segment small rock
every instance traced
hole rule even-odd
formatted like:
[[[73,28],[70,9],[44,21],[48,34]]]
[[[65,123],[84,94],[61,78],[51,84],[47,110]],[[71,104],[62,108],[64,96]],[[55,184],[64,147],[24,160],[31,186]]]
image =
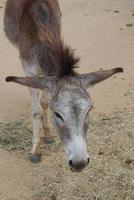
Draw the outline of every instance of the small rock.
[[[128,23],[130,24],[126,24],[127,27],[133,27],[133,23]]]
[[[133,161],[134,163],[134,159],[130,158],[127,158],[125,161],[126,164],[131,164]]]
[[[98,153],[98,155],[103,155],[105,153],[103,149],[100,149]]]
[[[117,13],[121,12],[118,10],[113,11],[116,13]]]

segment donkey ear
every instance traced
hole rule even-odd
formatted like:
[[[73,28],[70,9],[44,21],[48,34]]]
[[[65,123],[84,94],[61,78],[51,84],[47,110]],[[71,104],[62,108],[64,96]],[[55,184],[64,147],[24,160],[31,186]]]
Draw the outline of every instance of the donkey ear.
[[[113,68],[115,69],[107,70],[101,70],[99,71],[86,74],[84,74],[80,75],[80,80],[81,78],[82,83],[84,86],[84,87],[88,88],[93,85],[102,81],[103,81],[108,78],[117,73],[119,73],[123,72],[123,68]]]
[[[49,79],[43,78],[39,78],[35,76],[29,77],[21,77],[9,76],[6,78],[6,82],[15,82],[20,84],[26,86],[34,88],[41,89],[48,88],[49,86],[49,81],[50,83]]]

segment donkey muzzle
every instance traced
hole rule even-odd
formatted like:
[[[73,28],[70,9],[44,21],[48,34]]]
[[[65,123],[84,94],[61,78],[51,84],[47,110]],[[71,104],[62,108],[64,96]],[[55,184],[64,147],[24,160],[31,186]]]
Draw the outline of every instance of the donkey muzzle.
[[[89,164],[90,160],[89,158],[86,160],[70,160],[69,163],[71,170],[71,171],[76,172],[80,172]]]

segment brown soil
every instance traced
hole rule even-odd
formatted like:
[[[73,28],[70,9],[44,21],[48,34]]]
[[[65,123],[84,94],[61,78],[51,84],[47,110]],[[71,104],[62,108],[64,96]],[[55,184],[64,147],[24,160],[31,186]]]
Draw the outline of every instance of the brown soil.
[[[72,47],[77,49],[75,53],[81,56],[81,65],[80,72],[89,72],[102,68],[109,69],[115,67],[124,67],[124,74],[118,75],[94,87],[91,92],[94,103],[94,110],[92,114],[91,125],[88,138],[88,146],[91,156],[91,165],[80,174],[74,174],[70,172],[64,160],[63,151],[58,140],[53,147],[42,146],[44,149],[43,160],[40,164],[36,165],[31,164],[27,159],[27,154],[29,151],[29,140],[24,136],[17,139],[17,143],[10,143],[9,136],[5,134],[9,131],[11,140],[16,129],[20,133],[26,130],[25,126],[21,126],[16,125],[16,121],[21,119],[30,118],[30,100],[28,90],[24,87],[13,84],[7,84],[4,80],[7,75],[21,75],[23,74],[17,50],[12,46],[4,35],[2,22],[3,18],[5,0],[0,0],[0,65],[1,69],[0,76],[0,142],[0,199],[3,200],[100,200],[134,200],[134,152],[133,143],[134,137],[133,133],[134,125],[134,65],[133,61],[134,49],[134,2],[130,0],[118,0],[114,1],[108,0],[103,0],[99,1],[93,0],[60,0],[63,14],[63,30],[65,39]],[[9,129],[7,129],[7,120],[11,125],[8,124]]]

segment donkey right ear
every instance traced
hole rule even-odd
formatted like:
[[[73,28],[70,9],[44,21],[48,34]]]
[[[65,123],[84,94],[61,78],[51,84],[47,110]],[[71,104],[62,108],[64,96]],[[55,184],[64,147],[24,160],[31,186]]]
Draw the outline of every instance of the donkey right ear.
[[[40,78],[35,76],[27,77],[21,77],[9,76],[6,78],[6,82],[12,82],[19,83],[19,84],[33,88],[39,89],[43,90],[41,89],[49,88],[50,86],[50,82],[49,78]]]

